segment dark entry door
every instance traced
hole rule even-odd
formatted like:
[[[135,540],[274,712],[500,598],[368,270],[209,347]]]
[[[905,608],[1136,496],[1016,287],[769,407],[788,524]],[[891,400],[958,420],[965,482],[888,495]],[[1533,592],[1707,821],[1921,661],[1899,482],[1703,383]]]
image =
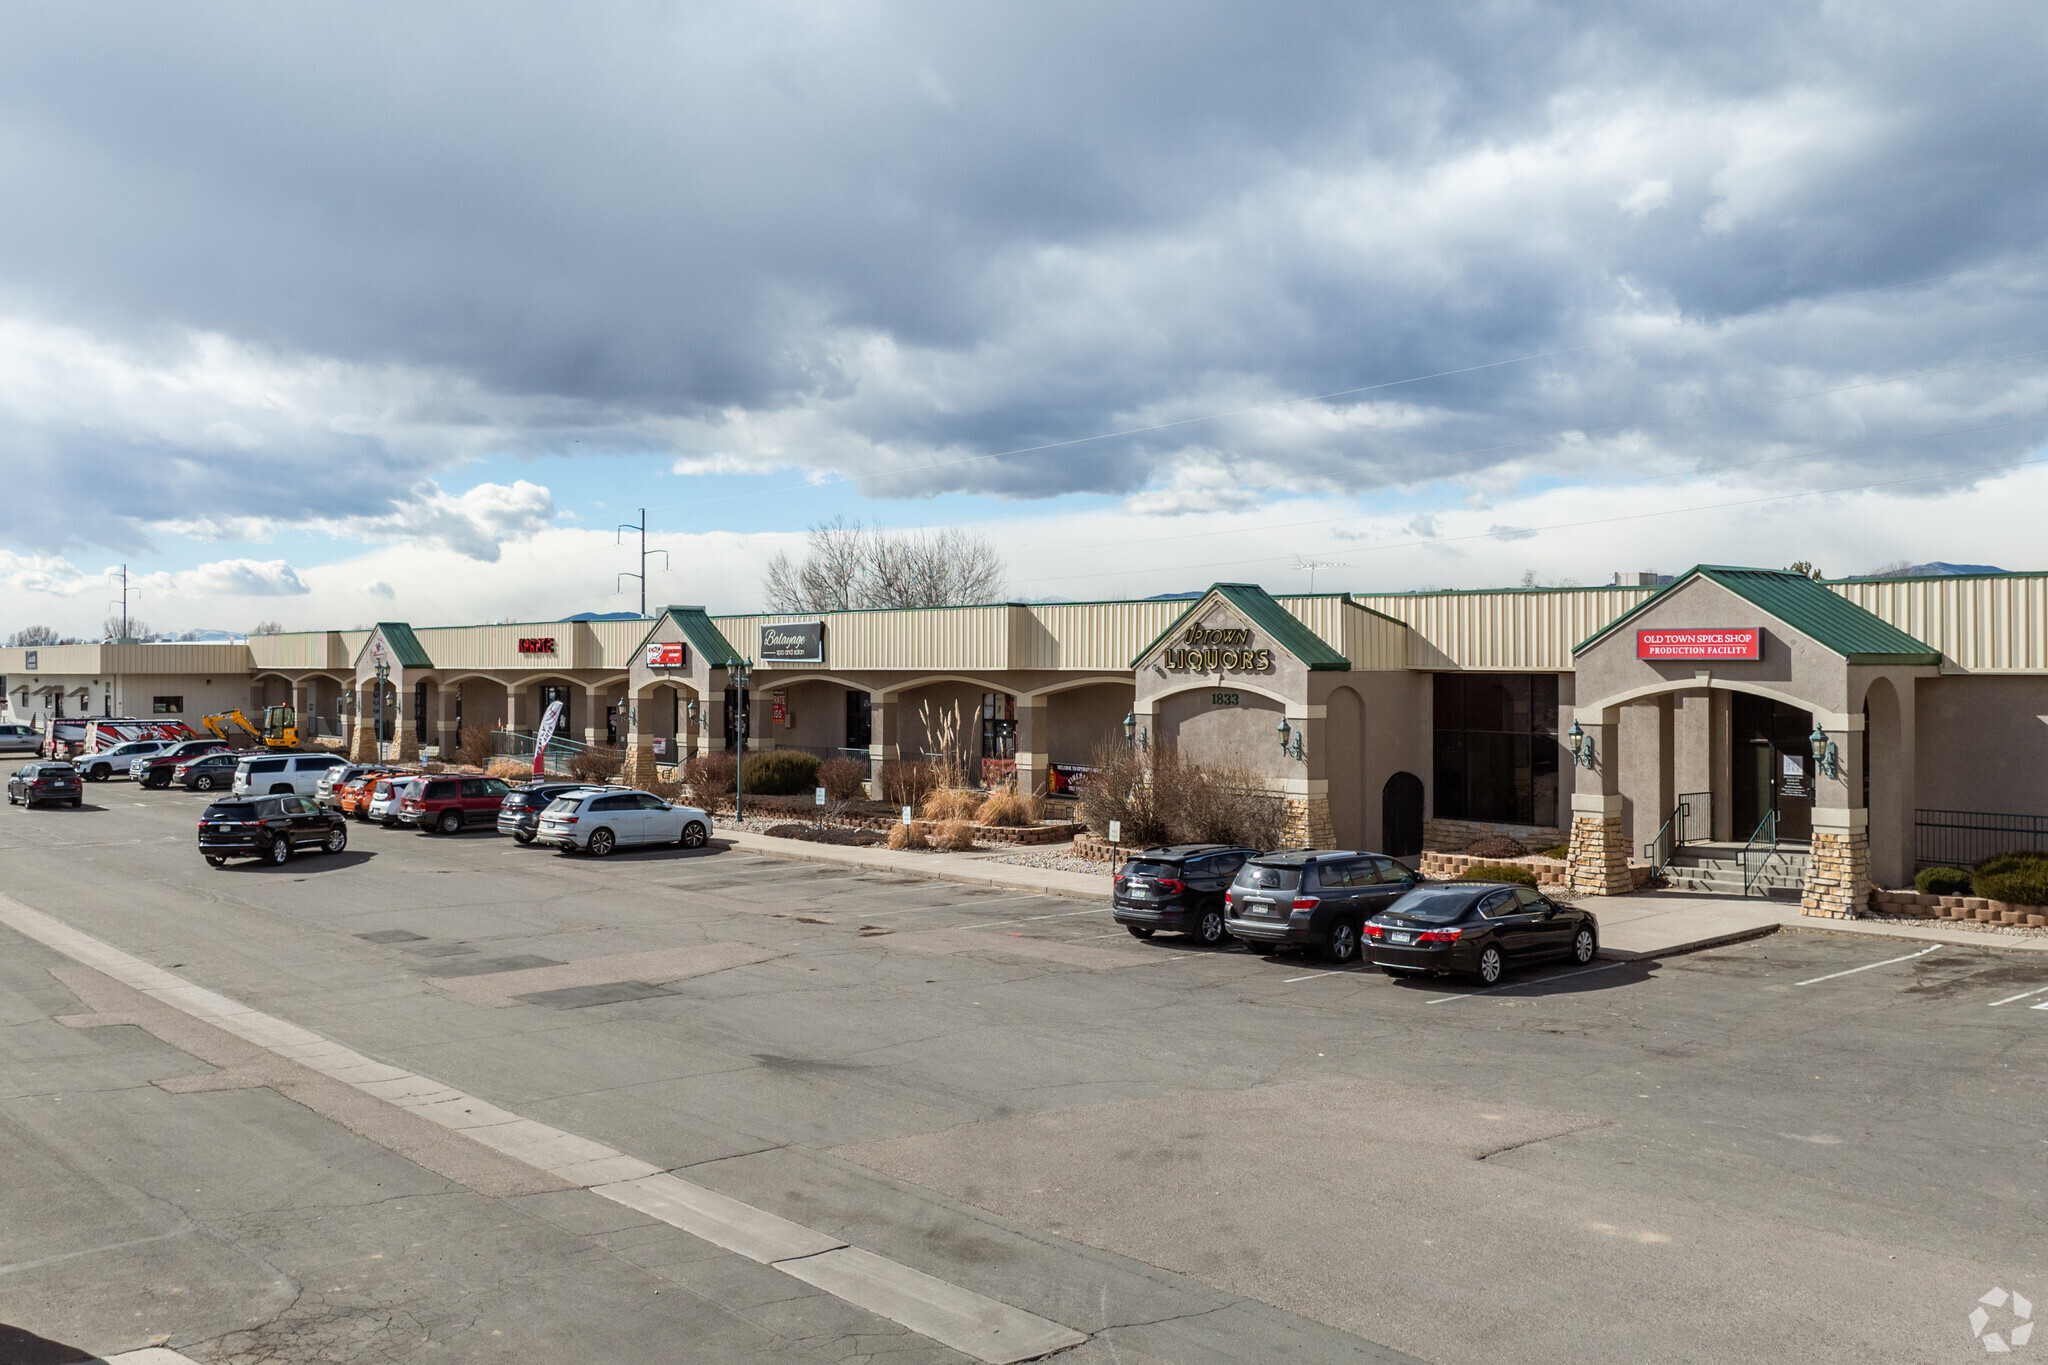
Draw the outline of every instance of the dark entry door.
[[[1424,827],[1424,793],[1422,781],[1414,774],[1403,771],[1395,773],[1384,785],[1382,795],[1383,826],[1380,851],[1395,857],[1410,856],[1422,852]]]
[[[728,687],[724,694],[723,736],[728,753],[737,747],[736,730],[737,721],[744,712],[747,716],[747,729],[750,737],[754,731],[749,709],[750,695]]]
[[[1734,790],[1733,794],[1734,838],[1747,841],[1770,809],[1778,811],[1778,839],[1799,842],[1810,840],[1814,777],[1808,737],[1812,728],[1811,712],[1745,693],[1736,693],[1733,702]]]

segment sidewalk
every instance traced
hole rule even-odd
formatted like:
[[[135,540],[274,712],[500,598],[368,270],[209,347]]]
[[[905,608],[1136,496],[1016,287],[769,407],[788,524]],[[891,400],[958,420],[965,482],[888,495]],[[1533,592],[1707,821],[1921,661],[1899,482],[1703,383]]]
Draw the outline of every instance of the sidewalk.
[[[1667,891],[1642,891],[1626,895],[1587,898],[1581,903],[1595,914],[1600,924],[1600,958],[1628,961],[1675,955],[1767,935],[1788,928],[2048,955],[2048,935],[2026,937],[1946,927],[1941,921],[1901,924],[1806,917],[1793,902],[1689,895]],[[772,837],[751,831],[720,828],[713,837],[755,855],[842,865],[906,876],[1107,903],[1110,889],[1107,866],[1100,875],[1039,868],[995,861],[1010,850],[969,853],[915,852],[827,845]]]
[[[1013,850],[967,853],[894,851],[878,847],[869,848],[838,846],[774,837],[751,831],[722,827],[714,831],[712,839],[729,841],[734,847],[757,855],[828,863],[921,878],[936,879],[995,888],[1108,903],[1111,886],[1107,864],[1100,874],[1078,873],[995,861]]]

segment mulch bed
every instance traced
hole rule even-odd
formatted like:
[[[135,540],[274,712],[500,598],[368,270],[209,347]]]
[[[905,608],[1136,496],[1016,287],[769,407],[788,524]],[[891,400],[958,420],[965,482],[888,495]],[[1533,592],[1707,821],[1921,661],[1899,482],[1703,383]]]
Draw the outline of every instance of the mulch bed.
[[[884,844],[886,836],[869,829],[806,823],[784,823],[771,826],[763,832],[769,836],[835,845],[870,847]]]

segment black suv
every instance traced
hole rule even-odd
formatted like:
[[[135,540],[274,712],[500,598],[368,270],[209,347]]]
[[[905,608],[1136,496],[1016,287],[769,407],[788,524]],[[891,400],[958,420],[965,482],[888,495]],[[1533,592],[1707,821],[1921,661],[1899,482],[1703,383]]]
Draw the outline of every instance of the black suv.
[[[515,789],[506,794],[495,815],[495,828],[499,833],[510,834],[519,844],[531,844],[536,837],[540,815],[553,800],[562,795],[600,784],[565,782],[534,784]]]
[[[347,820],[338,812],[323,810],[309,798],[292,795],[273,795],[214,802],[208,806],[200,819],[197,836],[199,849],[211,866],[221,867],[229,857],[254,856],[276,865],[286,863],[296,851],[310,850],[340,853],[348,846]]]
[[[18,803],[31,808],[40,802],[68,801],[70,807],[77,808],[82,805],[82,780],[78,771],[68,762],[45,760],[24,765],[7,782],[7,797],[9,804]]]
[[[1205,946],[1214,946],[1226,940],[1224,895],[1245,860],[1256,856],[1259,850],[1233,845],[1193,844],[1150,848],[1133,856],[1116,875],[1113,888],[1113,917],[1137,938],[1148,938],[1161,929],[1185,934]]]
[[[1306,850],[1262,855],[1244,864],[1226,895],[1228,931],[1256,951],[1271,953],[1284,946],[1319,947],[1328,960],[1344,964],[1357,956],[1362,922],[1381,912],[1422,878],[1384,855],[1354,851]]]

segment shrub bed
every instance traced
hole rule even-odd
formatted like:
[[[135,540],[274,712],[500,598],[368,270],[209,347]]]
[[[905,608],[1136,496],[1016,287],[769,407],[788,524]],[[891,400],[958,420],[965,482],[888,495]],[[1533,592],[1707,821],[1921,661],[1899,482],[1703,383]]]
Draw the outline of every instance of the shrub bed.
[[[1979,863],[1971,877],[1971,889],[1976,897],[2015,905],[2036,906],[2048,905],[2048,854],[2025,851],[2000,854]]]
[[[1971,883],[1971,874],[1961,869],[1952,867],[1930,867],[1915,873],[1914,886],[1919,893],[1934,895],[1970,895]]]
[[[1495,862],[1475,864],[1459,873],[1455,880],[1465,881],[1507,882],[1534,888],[1538,885],[1537,876],[1527,868],[1516,864]]]
[[[838,756],[819,764],[816,776],[817,784],[825,788],[829,800],[840,802],[866,799],[869,766],[866,762],[848,757]]]
[[[818,759],[810,754],[792,750],[774,750],[755,756],[749,756],[743,766],[744,793],[748,795],[791,795],[812,791],[816,786],[820,764]]]
[[[883,843],[885,836],[876,830],[800,823],[786,823],[772,826],[763,832],[770,836],[835,845],[872,847]]]

